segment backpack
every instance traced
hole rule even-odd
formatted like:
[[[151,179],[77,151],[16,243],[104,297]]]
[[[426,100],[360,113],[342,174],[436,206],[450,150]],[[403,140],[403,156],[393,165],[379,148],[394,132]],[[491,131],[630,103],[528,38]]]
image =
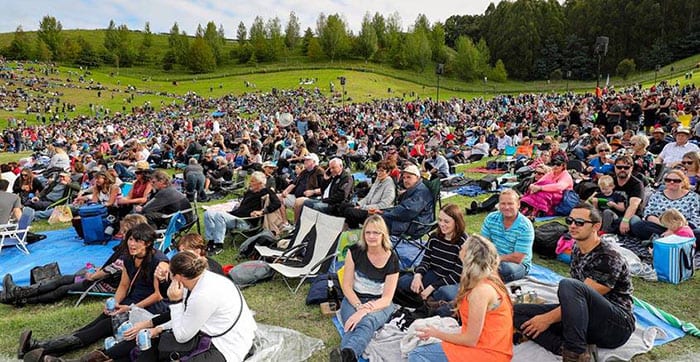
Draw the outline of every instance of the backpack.
[[[573,208],[580,203],[580,198],[578,194],[573,190],[565,190],[561,201],[554,209],[556,215],[563,216],[568,216]]]
[[[533,251],[543,257],[548,258],[554,258],[557,256],[556,252],[557,244],[562,235],[568,232],[568,227],[557,222],[550,222],[541,225],[535,228],[535,236],[533,246]]]
[[[241,288],[244,288],[255,284],[259,282],[271,279],[274,274],[274,270],[270,267],[268,263],[263,261],[256,260],[254,261],[250,261],[244,262],[233,267],[228,274],[235,284]]]

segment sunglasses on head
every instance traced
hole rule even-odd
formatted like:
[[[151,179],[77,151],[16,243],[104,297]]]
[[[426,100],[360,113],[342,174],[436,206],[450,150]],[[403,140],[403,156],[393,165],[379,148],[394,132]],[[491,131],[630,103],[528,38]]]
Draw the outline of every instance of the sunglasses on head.
[[[577,226],[582,227],[580,226],[584,226],[586,223],[590,223],[593,224],[594,222],[590,220],[587,220],[580,218],[567,217],[565,220],[565,221],[567,225],[571,225],[573,223]]]
[[[616,170],[617,169],[624,170],[628,170],[632,167],[631,166],[623,165],[615,165]]]
[[[681,179],[669,178],[664,178],[664,182],[669,183],[681,183],[682,181]]]

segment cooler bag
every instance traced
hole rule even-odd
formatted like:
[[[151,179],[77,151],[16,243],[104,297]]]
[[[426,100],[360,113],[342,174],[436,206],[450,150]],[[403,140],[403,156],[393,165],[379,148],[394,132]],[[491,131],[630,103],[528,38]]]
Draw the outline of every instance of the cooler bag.
[[[662,281],[677,284],[692,277],[694,272],[693,261],[695,250],[695,238],[682,237],[674,235],[670,235],[662,238],[656,239],[653,243],[653,265],[659,281]]]
[[[99,204],[94,204],[81,207],[78,211],[79,217],[80,215],[84,243],[90,244],[91,243],[103,243],[112,237],[105,233],[105,228],[110,225],[107,219],[108,215],[108,211],[106,206]]]

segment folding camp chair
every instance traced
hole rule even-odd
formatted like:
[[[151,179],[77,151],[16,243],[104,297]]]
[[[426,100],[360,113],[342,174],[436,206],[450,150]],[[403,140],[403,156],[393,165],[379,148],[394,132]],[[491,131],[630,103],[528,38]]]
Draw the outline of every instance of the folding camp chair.
[[[330,261],[337,256],[337,242],[342,231],[344,222],[344,218],[335,217],[318,212],[316,221],[312,225],[305,234],[301,232],[301,226],[297,236],[303,239],[310,234],[315,234],[315,238],[307,244],[303,246],[306,250],[305,260],[300,263],[284,263],[283,257],[277,263],[270,263],[270,267],[283,276],[283,280],[290,290],[295,294],[307,278],[314,276],[323,271],[323,266],[327,264],[333,265]],[[287,280],[291,278],[302,278],[294,289]],[[311,257],[307,257],[309,252],[311,252]],[[305,208],[304,212],[310,209]]]
[[[406,243],[408,247],[416,248],[419,250],[408,265],[408,268],[412,267],[419,259],[425,251],[427,247],[427,242],[426,237],[437,225],[437,218],[435,215],[442,207],[440,195],[440,180],[436,178],[432,180],[423,180],[424,185],[429,189],[433,198],[432,203],[427,207],[433,207],[434,211],[433,220],[428,223],[422,223],[415,220],[411,220],[412,227],[423,231],[422,235],[410,235],[406,234],[396,237],[392,237],[392,239],[397,241],[394,244],[394,250],[402,248],[401,243]],[[438,208],[434,208],[437,204]]]
[[[170,249],[172,245],[172,241],[174,237],[187,223],[187,221],[183,213],[184,212],[177,212],[171,216],[167,228],[163,230],[157,230],[156,232],[159,237],[155,243],[157,249],[165,253]]]
[[[277,249],[259,245],[255,245],[255,249],[262,258],[269,258],[271,259],[283,257],[290,255],[299,249],[302,244],[304,239],[316,222],[317,222],[320,212],[309,207],[304,207],[301,214],[298,229],[296,230],[296,234],[290,245],[285,249]]]
[[[33,216],[33,212],[23,212],[17,223],[11,223],[0,225],[0,253],[4,245],[15,245],[19,250],[28,255],[30,254],[26,245],[26,238]]]

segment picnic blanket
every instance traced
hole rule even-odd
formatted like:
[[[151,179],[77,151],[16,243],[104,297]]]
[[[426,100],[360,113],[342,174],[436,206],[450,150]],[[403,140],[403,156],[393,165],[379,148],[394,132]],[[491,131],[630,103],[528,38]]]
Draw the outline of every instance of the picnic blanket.
[[[484,167],[480,167],[476,168],[473,168],[464,170],[465,174],[470,172],[475,173],[496,174],[504,174],[508,171],[504,170],[494,169],[488,169]]]
[[[112,248],[119,244],[118,240],[109,241],[106,245],[86,245],[78,238],[74,228],[70,227],[65,229],[43,232],[47,237],[43,240],[28,245],[29,255],[24,254],[14,247],[3,248],[0,254],[0,275],[12,274],[14,282],[18,285],[29,285],[31,268],[57,261],[62,274],[72,274],[85,267],[88,262],[100,266],[107,260],[112,253]]]
[[[212,205],[203,205],[202,208],[203,209],[207,211],[213,211],[228,212],[239,206],[240,200],[236,199],[235,200],[231,200],[226,202]]]
[[[616,349],[607,349],[599,348],[599,357],[601,361],[630,360],[633,356],[647,352],[654,347],[667,343],[684,336],[684,332],[639,304],[635,303],[634,310],[637,328],[626,344]],[[509,285],[519,285],[524,291],[535,290],[540,297],[553,304],[557,299],[556,294],[557,284],[563,277],[547,268],[533,264],[529,276],[525,279],[509,283]],[[514,356],[513,361],[536,361],[540,362],[561,361],[561,357],[553,354],[533,342],[529,341],[518,345],[514,347]],[[392,333],[391,340],[376,340],[383,336],[380,329],[371,343],[377,343],[384,344],[382,348],[387,349],[386,343],[395,343],[395,350],[400,350],[400,338],[395,338],[396,333]],[[337,316],[333,316],[332,321],[342,338],[344,334],[343,327]],[[388,323],[384,328],[392,328]],[[367,361],[365,358],[359,361]]]

